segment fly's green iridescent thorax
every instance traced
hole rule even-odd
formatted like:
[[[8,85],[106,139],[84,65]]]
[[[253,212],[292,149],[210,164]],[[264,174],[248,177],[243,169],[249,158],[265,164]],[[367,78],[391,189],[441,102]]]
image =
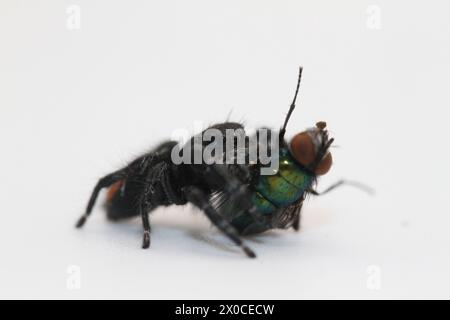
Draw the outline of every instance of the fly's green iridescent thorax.
[[[284,208],[294,203],[302,197],[304,192],[310,187],[315,178],[308,172],[299,166],[292,157],[288,149],[284,148],[280,150],[279,163],[279,168],[274,175],[260,175],[254,186],[254,191],[252,195],[252,201],[262,214],[267,215],[271,215],[280,208]],[[232,224],[241,231],[253,222],[252,216],[245,213],[233,219]]]
[[[273,175],[261,175],[258,180],[255,186],[255,191],[252,197],[253,203],[257,206],[261,213],[269,214],[279,208],[287,207],[301,198],[305,190],[309,188],[313,180],[312,176],[298,165],[294,160],[287,149],[280,150],[279,165],[278,171]]]

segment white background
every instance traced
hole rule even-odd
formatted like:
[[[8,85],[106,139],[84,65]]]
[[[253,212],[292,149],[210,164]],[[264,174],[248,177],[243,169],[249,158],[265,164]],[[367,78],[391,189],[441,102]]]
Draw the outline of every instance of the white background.
[[[446,1],[137,1],[2,1],[0,5],[0,298],[434,298],[450,298],[450,215],[448,195],[450,153],[449,148],[450,3]],[[348,186],[321,198],[310,199],[304,208],[303,228],[299,234],[291,230],[271,232],[246,241],[258,254],[257,260],[248,259],[213,230],[202,214],[190,207],[159,210],[152,215],[152,248],[141,251],[142,228],[139,219],[117,224],[108,222],[100,204],[83,230],[75,230],[74,223],[81,214],[96,180],[169,136],[176,129],[192,127],[196,120],[208,124],[224,121],[232,109],[231,120],[245,120],[248,126],[280,126],[293,94],[299,64],[305,67],[299,103],[288,129],[289,137],[320,120],[326,120],[339,148],[333,150],[335,162],[331,173],[319,181],[320,190],[342,177],[363,181],[377,190],[373,198]],[[81,30],[68,29],[66,9],[73,3],[81,8]],[[81,283],[78,291],[67,288],[68,267],[79,266]]]

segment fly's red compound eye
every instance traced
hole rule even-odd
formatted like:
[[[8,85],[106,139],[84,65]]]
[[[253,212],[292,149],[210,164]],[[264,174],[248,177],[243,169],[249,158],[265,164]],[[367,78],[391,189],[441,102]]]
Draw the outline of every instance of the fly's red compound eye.
[[[306,167],[310,167],[316,160],[317,153],[316,152],[316,146],[313,139],[309,133],[306,131],[296,135],[291,141],[290,145],[291,149],[291,153],[297,162]],[[330,169],[332,165],[332,157],[331,153],[327,153],[320,162],[314,170],[315,175],[325,175]],[[319,124],[318,127],[320,129]]]
[[[316,175],[325,175],[330,169],[332,165],[332,157],[331,153],[327,153],[327,154],[322,160],[317,167],[315,171]]]
[[[291,151],[294,158],[301,164],[306,167],[307,167],[315,160],[316,154],[314,142],[310,136],[307,132],[303,132],[296,135],[291,141]]]

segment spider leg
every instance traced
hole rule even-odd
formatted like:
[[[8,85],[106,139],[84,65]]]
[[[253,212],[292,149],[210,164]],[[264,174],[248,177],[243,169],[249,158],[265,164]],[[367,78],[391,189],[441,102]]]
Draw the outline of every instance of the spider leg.
[[[140,214],[142,221],[144,231],[143,235],[143,239],[142,248],[146,249],[150,247],[150,235],[151,229],[149,221],[149,210],[144,201],[144,203],[140,204],[139,207]]]
[[[91,214],[92,210],[100,191],[104,188],[106,188],[110,186],[116,182],[125,178],[126,174],[125,169],[122,169],[107,175],[100,179],[94,189],[92,193],[85,212],[79,219],[76,225],[77,228],[81,228],[85,223],[90,214]]]
[[[172,189],[169,178],[169,167],[166,162],[161,162],[152,167],[148,174],[141,194],[138,199],[139,216],[141,216],[143,228],[144,230],[142,248],[145,249],[149,248],[150,244],[150,235],[151,229],[149,219],[149,213],[159,205],[162,204],[169,204],[180,203],[181,200],[177,198],[177,197]],[[160,193],[156,192],[158,187],[161,188]]]
[[[138,198],[138,202],[137,207],[138,205],[139,216],[141,217],[143,229],[143,235],[142,248],[146,249],[150,247],[150,235],[151,229],[149,219],[149,212],[151,211],[152,207],[148,199],[148,195],[154,191],[154,185],[157,180],[157,175],[155,175],[155,171],[151,170],[147,177],[146,182],[143,186],[142,191]]]
[[[194,186],[189,186],[182,189],[187,200],[203,211],[213,224],[219,229],[232,241],[241,248],[248,257],[252,258],[256,257],[255,253],[248,247],[244,244],[242,240],[239,236],[237,232],[228,221],[217,212],[214,208],[209,201],[208,196],[200,189]]]

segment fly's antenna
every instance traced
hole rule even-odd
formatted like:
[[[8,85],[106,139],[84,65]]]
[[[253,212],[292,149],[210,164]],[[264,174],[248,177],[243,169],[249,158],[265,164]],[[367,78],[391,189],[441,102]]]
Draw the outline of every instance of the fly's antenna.
[[[288,112],[285,119],[284,124],[279,133],[279,138],[280,142],[284,140],[284,137],[286,132],[286,128],[292,114],[294,110],[296,105],[295,105],[300,86],[301,79],[303,67],[301,65],[299,68],[299,73],[297,85],[295,93],[294,98],[291,104]]]

